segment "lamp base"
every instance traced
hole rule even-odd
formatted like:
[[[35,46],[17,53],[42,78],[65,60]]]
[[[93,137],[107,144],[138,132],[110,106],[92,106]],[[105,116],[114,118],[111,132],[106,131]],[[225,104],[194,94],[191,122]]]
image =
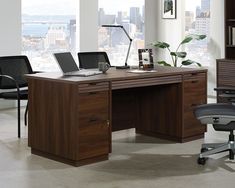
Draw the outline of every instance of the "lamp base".
[[[131,67],[129,65],[126,65],[122,66],[116,66],[116,69],[129,69]]]

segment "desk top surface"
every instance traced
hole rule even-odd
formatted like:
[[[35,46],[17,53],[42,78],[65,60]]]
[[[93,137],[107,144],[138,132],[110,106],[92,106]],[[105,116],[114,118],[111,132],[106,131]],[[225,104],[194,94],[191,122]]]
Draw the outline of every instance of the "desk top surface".
[[[84,83],[94,81],[111,81],[124,80],[128,80],[144,78],[159,77],[164,76],[168,76],[181,75],[194,73],[207,72],[207,69],[199,68],[188,68],[170,67],[158,66],[155,68],[156,72],[138,73],[131,73],[127,71],[129,70],[123,70],[112,68],[111,68],[104,74],[90,76],[86,77],[74,76],[63,76],[61,72],[55,73],[42,73],[26,75],[27,79],[37,79],[50,80],[54,80],[64,82]]]

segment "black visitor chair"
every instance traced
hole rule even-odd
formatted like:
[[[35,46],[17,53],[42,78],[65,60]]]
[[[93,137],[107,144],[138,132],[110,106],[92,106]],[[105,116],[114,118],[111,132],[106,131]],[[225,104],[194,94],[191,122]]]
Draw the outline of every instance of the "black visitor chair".
[[[79,52],[78,55],[79,64],[79,68],[90,69],[94,68],[98,68],[98,63],[101,62],[105,62],[109,64],[110,66],[110,62],[108,56],[106,52],[98,51],[96,52]]]
[[[18,138],[22,137],[21,136],[21,132],[20,129],[21,125],[20,116],[20,101],[23,100],[27,100],[28,98],[28,89],[27,87],[28,85],[24,75],[27,74],[31,74],[35,73],[32,69],[29,61],[27,57],[28,56],[21,55],[19,56],[8,56],[0,57],[0,98],[4,99],[13,100],[17,100],[18,123]],[[24,117],[25,119],[25,125],[27,125],[27,118],[28,104],[27,104]]]

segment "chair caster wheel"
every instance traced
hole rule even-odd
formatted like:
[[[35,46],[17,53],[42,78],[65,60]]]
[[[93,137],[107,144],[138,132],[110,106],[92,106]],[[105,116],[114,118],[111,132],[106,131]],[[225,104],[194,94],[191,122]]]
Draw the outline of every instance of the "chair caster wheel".
[[[207,159],[203,157],[204,158],[200,158],[200,156],[197,161],[197,163],[201,165],[205,165]]]

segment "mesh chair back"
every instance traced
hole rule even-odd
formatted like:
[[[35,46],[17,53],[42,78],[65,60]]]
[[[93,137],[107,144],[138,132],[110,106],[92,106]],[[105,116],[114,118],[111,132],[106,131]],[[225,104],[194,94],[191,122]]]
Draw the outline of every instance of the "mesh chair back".
[[[98,68],[98,63],[101,62],[107,62],[110,66],[110,62],[106,52],[79,52],[78,55],[79,63],[79,67],[82,68],[87,69],[94,68]]]
[[[27,57],[28,56],[3,56],[5,57],[0,57],[0,75],[7,75],[12,77],[16,80],[19,85],[19,87],[23,87],[27,86],[27,82],[25,76],[23,75],[33,73],[30,63]],[[16,88],[15,83],[10,80],[3,77],[0,77],[0,89],[12,89]]]

